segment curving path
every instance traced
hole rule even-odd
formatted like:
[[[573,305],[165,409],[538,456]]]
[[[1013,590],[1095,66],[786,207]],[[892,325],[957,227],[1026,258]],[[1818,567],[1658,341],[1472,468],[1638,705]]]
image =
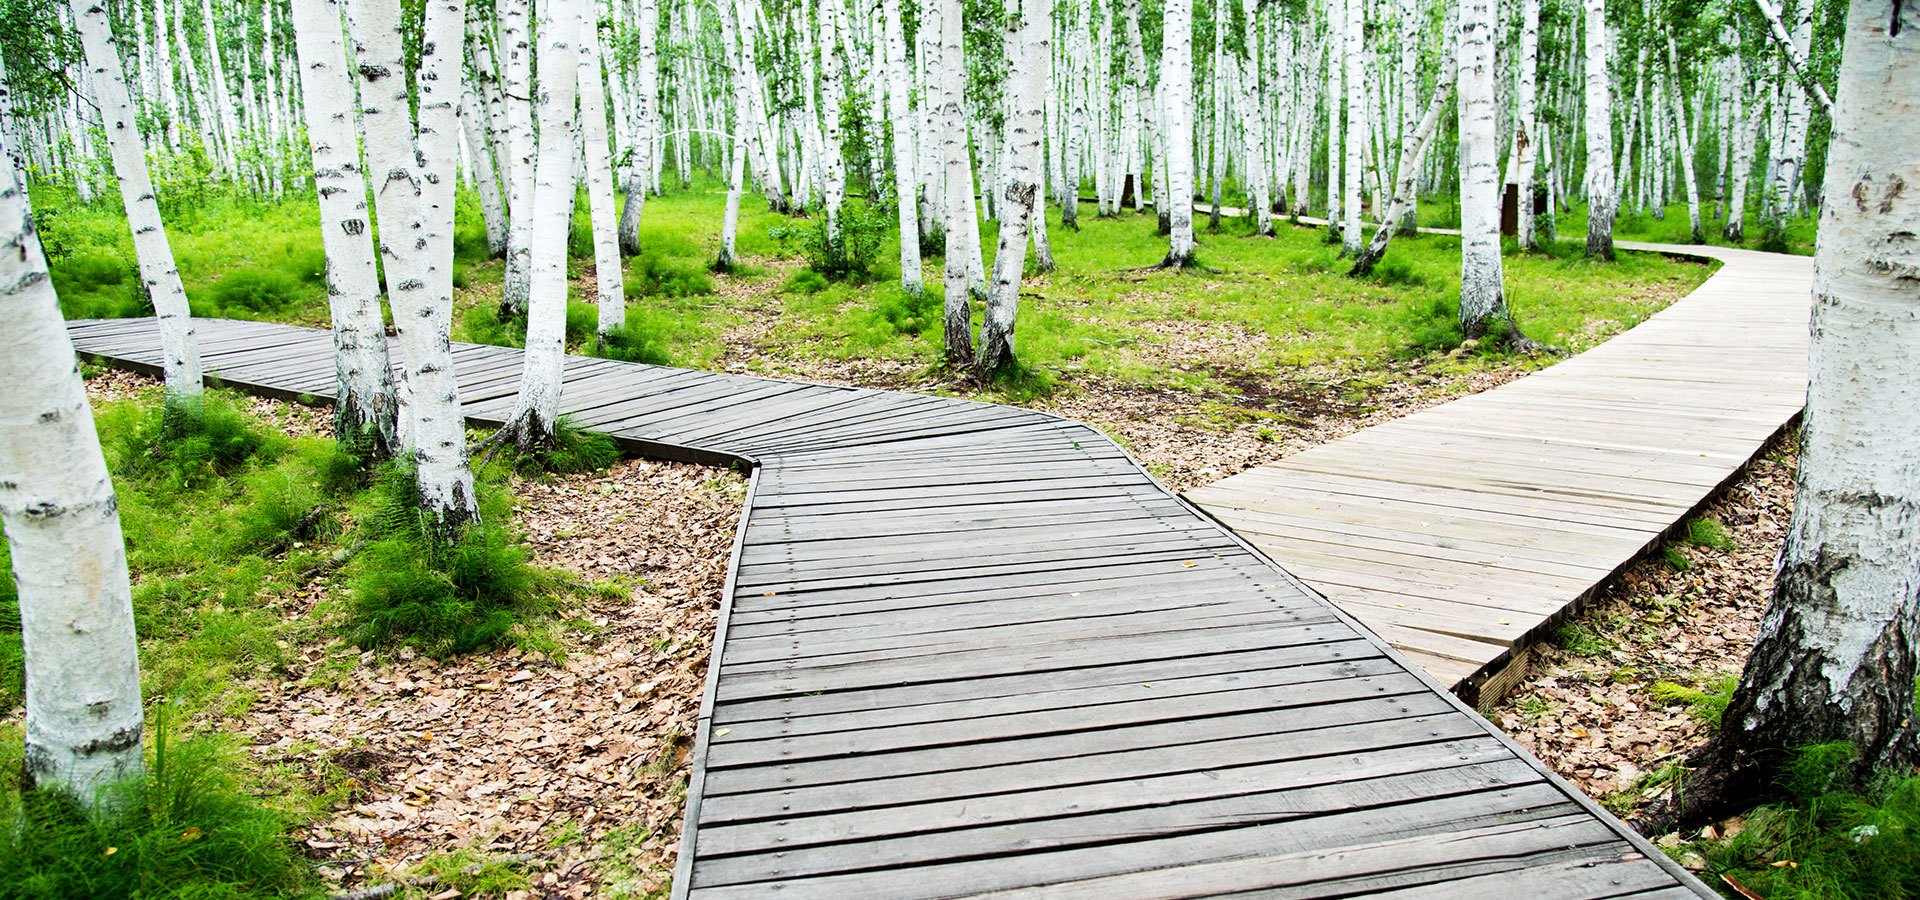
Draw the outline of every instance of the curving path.
[[[569,357],[565,407],[575,419],[648,454],[753,466],[698,730],[675,893],[683,897],[1193,897],[1255,891],[1271,897],[1447,897],[1489,893],[1564,898],[1713,896],[1704,886],[1521,750],[1431,678],[1248,545],[1165,490],[1097,430],[1039,413],[952,399],[803,384]],[[197,323],[208,370],[235,387],[284,396],[328,397],[334,376],[326,331],[206,319]],[[513,403],[520,351],[462,344],[455,353],[470,418],[495,423]],[[74,322],[80,352],[151,371],[159,359],[152,320]]]
[[[1572,359],[1496,388],[1375,426],[1189,492],[1187,496],[1470,701],[1496,699],[1524,675],[1527,648],[1706,502],[1796,416],[1804,405],[1813,259],[1719,247],[1620,242],[1620,248],[1717,259],[1722,266],[1695,291],[1625,333]]]

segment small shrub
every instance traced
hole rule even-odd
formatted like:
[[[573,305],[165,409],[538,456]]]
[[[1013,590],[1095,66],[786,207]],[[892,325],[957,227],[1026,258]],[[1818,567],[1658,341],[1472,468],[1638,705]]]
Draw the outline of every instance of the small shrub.
[[[562,417],[555,423],[555,445],[520,457],[520,469],[558,473],[571,473],[597,471],[606,468],[619,459],[621,453],[612,438],[605,434],[581,428],[567,417]]]
[[[117,811],[95,816],[62,791],[22,791],[12,780],[0,788],[0,897],[65,898],[130,897],[153,898],[252,898],[320,896],[317,880],[290,840],[291,817],[248,796],[232,774],[239,764],[239,754],[211,736],[171,742],[163,723],[150,756],[145,780],[115,788]],[[0,772],[13,773],[19,769],[18,749],[9,741]]]
[[[500,318],[496,307],[491,304],[481,304],[467,309],[462,313],[459,325],[454,336],[456,340],[471,343],[510,347],[520,347],[524,345],[526,320],[519,316],[504,320]]]
[[[871,277],[889,226],[887,218],[877,214],[864,203],[850,200],[843,205],[839,217],[840,233],[837,237],[830,234],[824,209],[816,209],[805,224],[775,228],[770,231],[786,251],[806,258],[810,269],[829,280],[863,283]]]
[[[820,293],[829,287],[828,278],[811,269],[801,269],[788,279],[782,287],[783,292],[808,295]]]
[[[1780,786],[1786,799],[1748,812],[1744,828],[1725,839],[1702,842],[1683,849],[1703,851],[1712,872],[1729,874],[1755,895],[1775,900],[1868,900],[1914,896],[1920,885],[1920,776],[1910,772],[1888,772],[1863,791],[1837,790],[1838,776],[1858,759],[1855,748],[1843,742],[1800,747],[1788,761]]]
[[[656,297],[683,297],[709,295],[715,291],[712,277],[699,262],[648,252],[636,257],[629,263],[623,285],[627,298]]]
[[[441,537],[418,501],[416,475],[408,460],[388,464],[372,491],[372,506],[359,523],[367,542],[352,565],[348,576],[353,640],[364,648],[403,643],[437,655],[457,654],[508,643],[521,620],[544,611],[548,602],[542,591],[554,578],[531,567],[527,550],[506,527],[507,503],[498,489],[479,481],[482,521],[468,526],[451,543]]]
[[[828,288],[828,277],[810,269],[802,269],[798,272],[793,272],[793,276],[787,279],[787,284],[781,284],[780,289],[789,294],[819,294]]]
[[[253,269],[240,269],[223,277],[203,292],[204,300],[194,310],[194,315],[219,316],[240,313],[273,313],[283,310],[297,301],[305,292],[299,280],[277,270]]]
[[[312,246],[296,247],[290,245],[287,249],[287,259],[281,266],[283,271],[309,285],[324,287],[326,283],[327,267],[327,259],[323,248]]]

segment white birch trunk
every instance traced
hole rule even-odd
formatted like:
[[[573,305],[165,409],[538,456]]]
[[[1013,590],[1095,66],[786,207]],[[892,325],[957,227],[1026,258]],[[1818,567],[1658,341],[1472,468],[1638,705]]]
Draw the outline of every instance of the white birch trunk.
[[[203,29],[209,64],[209,92],[220,133],[222,143],[227,149],[229,169],[236,174],[239,161],[239,129],[234,108],[233,96],[220,49],[211,0],[201,0]]]
[[[99,790],[143,776],[143,709],[129,576],[116,499],[73,350],[32,220],[25,189],[11,165],[0,166],[0,512],[17,586],[26,691],[24,774],[27,785],[64,789],[87,804],[107,800]],[[95,29],[106,28],[104,7],[98,9]],[[80,7],[75,16],[83,22],[93,14]]]
[[[499,8],[499,41],[505,58],[502,89],[506,111],[506,179],[509,229],[500,313],[504,317],[526,314],[529,305],[531,268],[531,248],[534,237],[533,203],[535,158],[538,148],[532,119],[532,53],[529,3],[508,2]]]
[[[893,131],[893,161],[899,230],[899,253],[902,289],[912,297],[923,293],[917,200],[919,195],[918,156],[914,123],[915,117],[910,105],[911,87],[898,0],[883,0],[881,5],[884,19],[889,113]]]
[[[1008,166],[992,282],[988,296],[975,367],[976,374],[986,378],[1015,364],[1013,340],[1019,293],[1034,215],[1045,215],[1041,203],[1043,174],[1042,169],[1043,105],[1048,86],[1047,70],[1052,26],[1051,0],[1019,0],[1018,10],[1010,10],[1006,49],[1010,69],[1008,81]]]
[[[339,0],[292,0],[292,19],[305,101],[305,114],[322,226],[321,235],[327,261],[328,297],[336,364],[335,433],[341,441],[368,440],[372,451],[383,458],[400,452],[395,388],[382,313],[367,194],[354,118],[353,85],[347,67],[342,35],[342,12]]]
[[[1520,248],[1529,249],[1536,245],[1533,206],[1537,149],[1540,139],[1536,116],[1538,47],[1541,0],[1522,0],[1521,44],[1519,50],[1519,73],[1516,97],[1516,132],[1514,162],[1515,180],[1519,187],[1517,237]]]
[[[464,137],[474,156],[469,172],[481,205],[489,253],[495,256],[505,253],[509,227],[507,212],[496,165],[497,158],[489,140],[485,109],[470,85],[463,94],[460,113]]]
[[[844,20],[839,0],[823,0],[820,7],[821,59],[821,76],[820,89],[822,106],[821,155],[822,193],[826,211],[829,240],[838,241],[842,239],[840,217],[846,189],[845,158],[843,148],[842,105],[845,99],[843,69],[839,49]]]
[[[1846,785],[1861,783],[1877,772],[1908,771],[1915,763],[1913,635],[1920,629],[1920,469],[1913,464],[1913,448],[1920,443],[1920,374],[1913,352],[1920,341],[1920,192],[1920,159],[1913,151],[1913,109],[1920,100],[1920,7],[1891,0],[1854,0],[1848,15],[1825,186],[1816,260],[1808,393],[1792,523],[1778,565],[1779,575],[1755,645],[1706,766],[1689,779],[1683,804],[1735,803],[1772,784],[1780,762],[1793,749],[1813,742],[1846,741],[1858,751]]]
[[[1342,12],[1345,103],[1345,131],[1343,141],[1341,223],[1342,255],[1357,255],[1362,249],[1361,203],[1362,161],[1366,138],[1365,98],[1364,85],[1366,52],[1364,43],[1365,7],[1361,0],[1333,0],[1344,5]]]
[[[1168,254],[1160,265],[1168,268],[1181,269],[1191,262],[1194,248],[1193,221],[1193,147],[1192,0],[1167,0],[1164,9],[1163,33],[1165,41],[1161,63],[1168,176],[1170,241]]]
[[[1704,238],[1699,187],[1695,169],[1693,138],[1686,116],[1686,105],[1682,90],[1678,55],[1674,39],[1669,34],[1666,48],[1669,72],[1669,101],[1676,126],[1678,144],[1677,151],[1680,156],[1687,200],[1692,243],[1704,243]]]
[[[1405,139],[1396,171],[1396,183],[1390,204],[1370,242],[1357,258],[1349,274],[1356,277],[1369,274],[1386,252],[1391,239],[1400,228],[1399,224],[1413,207],[1421,161],[1436,132],[1444,112],[1451,101],[1458,72],[1453,56],[1453,42],[1448,40],[1442,53],[1435,88],[1424,113],[1415,128]]]
[[[1585,113],[1589,218],[1586,254],[1611,261],[1614,255],[1612,232],[1618,201],[1613,179],[1611,90],[1604,0],[1582,0],[1585,19]]]
[[[1503,270],[1500,252],[1498,148],[1494,93],[1494,0],[1462,0],[1460,8],[1458,65],[1461,238],[1462,262],[1460,316],[1463,339],[1476,340],[1484,336],[1493,322],[1504,317]]]
[[[406,431],[415,462],[420,502],[443,538],[451,538],[478,516],[450,340],[454,207],[454,160],[461,79],[462,0],[428,0],[418,90],[417,123],[411,118],[400,29],[402,0],[349,0],[348,9],[360,86],[361,120],[374,191],[384,278],[403,360]]]
[[[1805,164],[1807,134],[1809,129],[1808,101],[1804,92],[1788,90],[1785,98],[1783,122],[1783,140],[1779,154],[1779,165],[1771,183],[1767,206],[1767,228],[1770,238],[1784,232],[1786,219],[1794,215],[1800,205],[1802,175]],[[1812,25],[1812,0],[1796,0],[1796,22],[1791,43],[1804,55],[1811,37]]]
[[[966,81],[963,51],[962,5],[956,0],[933,0],[924,7],[930,15],[927,21],[937,29],[935,82],[941,85],[938,97],[943,152],[944,190],[947,203],[946,220],[944,324],[947,363],[957,368],[973,364],[971,329],[972,260],[979,259],[979,240],[968,149],[963,90]]]
[[[580,29],[580,58],[578,79],[580,128],[595,255],[596,300],[598,308],[597,329],[602,336],[617,332],[625,323],[625,301],[621,253],[616,233],[612,166],[608,142],[606,108],[601,66],[601,55],[595,17],[588,14]]]
[[[647,172],[650,164],[640,159],[651,152],[657,103],[658,59],[656,44],[658,34],[658,0],[638,0],[637,32],[639,45],[638,59],[639,73],[636,77],[633,151],[635,158],[627,181],[617,231],[620,251],[630,255],[640,254],[639,226],[642,220],[649,186]]]
[[[530,292],[524,361],[517,401],[502,430],[523,450],[547,446],[555,439],[564,371],[566,306],[568,297],[567,247],[577,182],[574,169],[577,141],[575,107],[580,64],[581,0],[544,0],[537,25],[539,94],[537,112],[540,136],[533,203],[533,237],[530,257]]]
[[[126,212],[143,286],[155,309],[162,343],[162,363],[168,403],[195,402],[203,393],[203,373],[187,299],[157,203],[134,110],[123,75],[117,38],[113,33],[105,0],[71,0],[71,9],[86,60],[89,78],[99,103],[115,175]]]

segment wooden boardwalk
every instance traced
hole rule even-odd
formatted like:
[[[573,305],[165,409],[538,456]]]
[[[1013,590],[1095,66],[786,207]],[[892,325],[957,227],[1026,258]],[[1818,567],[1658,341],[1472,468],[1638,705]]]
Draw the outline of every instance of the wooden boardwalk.
[[[1496,697],[1523,673],[1525,649],[1707,500],[1799,413],[1804,403],[1813,259],[1723,248],[1619,243],[1618,247],[1711,257],[1723,266],[1693,293],[1623,334],[1570,360],[1499,387],[1373,427],[1195,490],[1186,495],[1468,699]]]
[[[1192,897],[1254,892],[1271,897],[1449,897],[1486,894],[1565,898],[1713,896],[1710,891],[1520,749],[1440,685],[1225,529],[1165,490],[1098,431],[1044,414],[957,400],[569,358],[565,407],[575,419],[653,455],[754,465],[697,731],[676,897],[888,898],[1032,895],[1097,898]],[[208,371],[240,389],[324,399],[333,388],[327,333],[283,326],[204,320],[197,322]],[[460,345],[455,353],[468,414],[477,422],[496,421],[510,406],[521,358],[518,350]],[[75,322],[71,330],[81,352],[152,370],[159,357],[151,320]]]

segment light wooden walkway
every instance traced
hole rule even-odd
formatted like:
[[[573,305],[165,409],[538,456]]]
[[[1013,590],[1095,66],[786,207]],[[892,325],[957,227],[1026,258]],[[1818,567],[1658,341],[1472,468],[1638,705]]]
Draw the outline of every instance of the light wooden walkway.
[[[1272,897],[1681,897],[1713,894],[1334,607],[1155,482],[1099,431],[1039,413],[957,400],[569,358],[565,407],[575,419],[645,452],[674,458],[753,463],[747,510],[738,536],[696,740],[675,892],[680,897],[884,898],[1036,895],[1096,898],[1193,897],[1255,892]],[[283,326],[204,320],[197,323],[208,370],[236,388],[325,399],[333,384],[327,333]],[[496,421],[510,406],[521,359],[518,350],[460,345],[455,352],[468,413],[477,422]],[[152,370],[159,345],[151,320],[76,322],[71,329],[81,352]]]
[[[1720,259],[1722,267],[1690,295],[1598,348],[1506,385],[1382,424],[1189,492],[1187,496],[1469,700],[1495,698],[1524,672],[1524,650],[1708,499],[1800,412],[1805,398],[1812,259],[1723,248],[1620,243],[1618,247]]]

